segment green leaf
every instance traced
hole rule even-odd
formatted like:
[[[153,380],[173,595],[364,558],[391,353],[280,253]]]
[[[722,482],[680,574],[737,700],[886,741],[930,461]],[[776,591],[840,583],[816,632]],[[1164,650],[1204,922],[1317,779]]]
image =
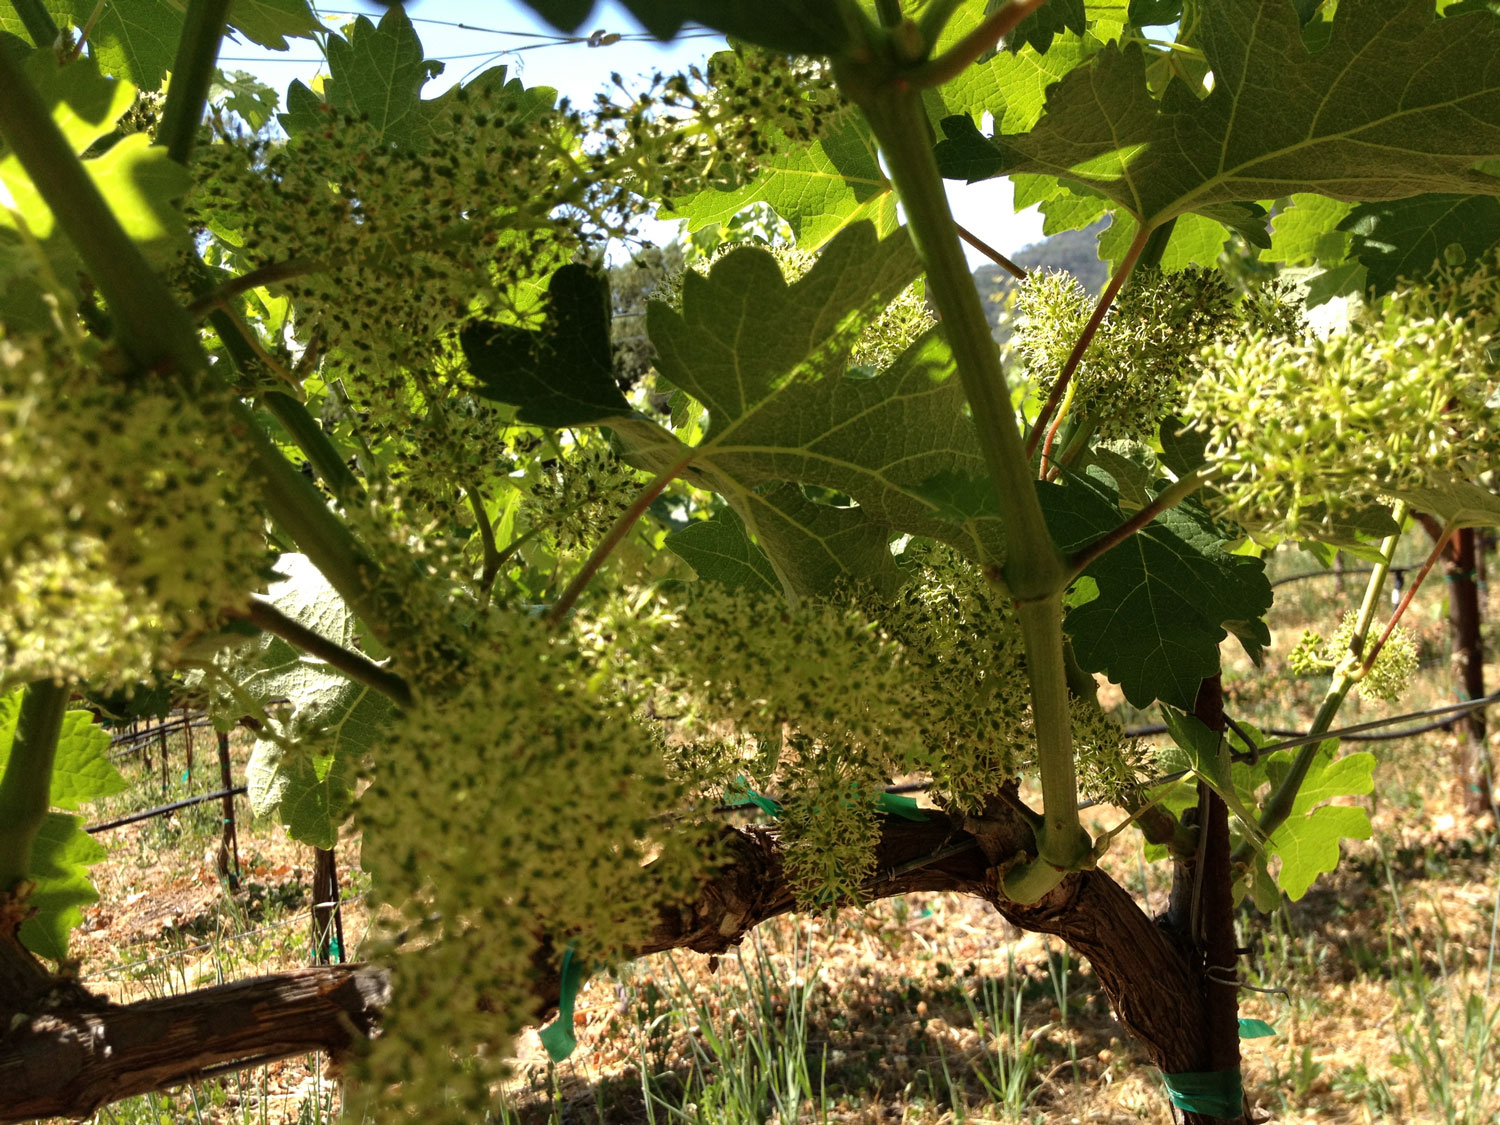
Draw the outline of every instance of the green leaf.
[[[1294,901],[1302,898],[1320,874],[1334,870],[1340,859],[1339,839],[1343,838],[1368,839],[1372,835],[1368,814],[1364,808],[1345,806],[1324,806],[1304,816],[1289,819],[1270,836],[1268,850],[1282,860],[1276,878],[1278,886]]]
[[[1347,255],[1349,236],[1337,228],[1351,209],[1351,204],[1324,196],[1311,194],[1294,194],[1290,200],[1271,220],[1272,232],[1271,245],[1259,255],[1263,260],[1292,265],[1309,264],[1320,261],[1329,265],[1342,262]]]
[[[1359,261],[1351,261],[1326,270],[1308,279],[1306,302],[1309,309],[1337,298],[1362,294],[1365,289],[1366,268]]]
[[[88,870],[106,858],[107,852],[83,830],[78,817],[60,813],[47,813],[34,843],[30,878],[37,884],[27,903],[39,912],[21,924],[19,935],[22,943],[35,954],[57,960],[66,958],[69,934],[82,920],[82,907],[96,901],[99,897]]]
[[[1357,752],[1334,758],[1338,745],[1337,739],[1328,739],[1321,744],[1312,765],[1298,790],[1290,815],[1294,817],[1305,815],[1324,803],[1343,796],[1362,796],[1373,792],[1373,771],[1376,764],[1376,757],[1370,752]],[[1279,785],[1291,767],[1294,756],[1291,751],[1277,753],[1268,764],[1267,775],[1273,785]]]
[[[608,277],[580,264],[570,264],[556,271],[550,281],[545,326],[540,330],[476,321],[464,327],[459,340],[481,396],[518,406],[519,421],[554,428],[587,424],[630,413],[632,409],[614,381],[610,335],[610,301]]]
[[[1005,47],[1017,52],[1024,44],[1039,52],[1048,52],[1054,37],[1069,31],[1081,37],[1086,30],[1087,16],[1084,0],[1051,0],[1023,19],[1006,38]],[[987,0],[985,11],[986,15],[1007,5],[1009,0]]]
[[[904,234],[877,243],[868,223],[840,233],[801,280],[786,286],[771,255],[748,248],[722,258],[707,279],[691,273],[685,279],[681,314],[657,303],[648,310],[648,327],[658,352],[658,368],[667,379],[707,407],[710,422],[693,469],[713,477],[763,543],[754,508],[768,497],[744,492],[775,480],[825,487],[853,498],[863,512],[885,527],[944,538],[974,552],[973,535],[943,519],[922,492],[926,481],[945,473],[983,477],[983,462],[946,343],[936,331],[921,337],[887,371],[869,379],[844,376],[847,353],[867,319],[916,275],[918,262]],[[1000,550],[998,529],[991,520],[984,535],[991,550]],[[774,333],[756,329],[756,325],[776,325]]]
[[[933,121],[952,114],[993,114],[998,128],[1006,132],[1021,132],[1031,128],[1042,114],[1046,89],[1089,55],[1082,35],[1065,30],[1054,35],[1051,45],[1044,50],[1010,37],[1007,50],[996,51],[939,88],[924,94]],[[934,55],[942,53],[980,25],[986,13],[971,5],[960,8],[949,20],[932,51]]]
[[[186,195],[190,180],[189,171],[169,158],[164,147],[154,145],[147,134],[137,133],[122,139],[101,156],[84,163],[121,226],[155,265],[166,266],[191,245],[186,222],[174,202]]]
[[[249,73],[242,71],[225,72],[220,69],[210,89],[209,99],[212,104],[219,105],[240,116],[254,131],[258,131],[275,113],[280,100],[276,91]]]
[[[1415,510],[1426,513],[1443,522],[1458,528],[1473,527],[1489,527],[1500,525],[1500,497],[1484,487],[1459,478],[1433,478],[1421,487],[1409,487],[1393,491],[1392,495],[1407,502]]]
[[[1478,261],[1500,241],[1500,199],[1487,195],[1427,195],[1403,200],[1361,205],[1353,208],[1338,227],[1352,235],[1349,254],[1365,266],[1367,284],[1381,294],[1394,289],[1400,279],[1422,280],[1438,265],[1445,264],[1456,248],[1461,255],[1460,261]]]
[[[1128,17],[1131,24],[1139,28],[1166,26],[1175,23],[1182,17],[1183,0],[1130,0],[1128,8]]]
[[[1295,10],[1286,2],[1226,1],[1201,8],[1200,38],[1215,79],[1213,91],[1201,101],[1174,83],[1159,103],[1148,89],[1144,54],[1138,45],[1109,46],[1051,89],[1044,117],[1031,132],[991,137],[994,174],[1038,173],[1081,182],[1102,192],[1152,226],[1178,215],[1223,203],[1280,197],[1299,191],[1370,202],[1434,193],[1495,194],[1500,180],[1474,171],[1475,162],[1500,157],[1500,25],[1489,15],[1436,19],[1430,0],[1347,0],[1340,4],[1325,47],[1309,54]],[[1316,91],[1316,96],[1288,98],[1287,90]]]
[[[107,852],[81,829],[79,817],[49,811],[35,838],[28,877],[36,886],[27,903],[39,912],[22,924],[19,932],[23,944],[36,954],[58,960],[66,956],[69,932],[82,921],[81,907],[99,898],[88,869],[105,858]],[[73,810],[90,800],[123,790],[126,783],[108,759],[109,737],[85,710],[65,713],[56,750],[48,800],[56,807]],[[17,689],[0,698],[0,775],[10,755],[24,689]]]
[[[1015,208],[1017,211],[1036,204],[1044,215],[1043,233],[1049,235],[1087,227],[1108,213],[1110,208],[1109,201],[1098,193],[1074,184],[1068,184],[1054,177],[1031,175],[1018,175],[1012,178],[1015,186]]]
[[[70,711],[65,714],[57,746],[49,797],[52,806],[70,811],[89,801],[123,791],[128,785],[109,758],[110,736],[87,711]]]
[[[890,525],[859,507],[836,507],[809,500],[799,485],[785,482],[754,490],[742,497],[741,503],[752,515],[760,542],[782,578],[784,587],[799,596],[825,594],[852,577],[884,592],[900,584],[901,578],[888,546],[893,535]]]
[[[354,776],[359,760],[379,744],[395,714],[389,698],[349,679],[318,659],[303,654],[279,638],[265,633],[252,645],[229,657],[224,670],[239,688],[225,706],[242,709],[255,702],[265,709],[262,732],[252,751],[247,777],[250,799],[256,814],[274,816],[299,840],[316,847],[331,848],[351,806]],[[360,626],[338,595],[305,556],[288,554],[277,560],[277,569],[287,577],[269,587],[268,598],[283,613],[346,649],[360,648]]]
[[[0,187],[9,192],[12,204],[0,210],[0,309],[9,325],[50,326],[54,312],[40,294],[55,292],[59,281],[76,298],[82,265],[71,242],[57,228],[51,210],[14,154],[0,155]],[[100,155],[82,164],[124,227],[156,266],[172,264],[191,244],[184,221],[174,203],[186,193],[189,172],[169,159],[164,148],[152,146],[144,133],[121,139]],[[102,76],[87,58],[60,69],[50,51],[33,52],[25,67],[66,139],[80,154],[114,131],[118,119],[130,108],[136,92],[129,83]]]
[[[787,145],[763,162],[755,178],[732,190],[707,189],[678,199],[660,213],[662,219],[686,218],[689,231],[724,222],[753,204],[764,202],[791,226],[801,247],[819,247],[846,226],[861,221],[871,221],[882,238],[898,228],[897,203],[893,187],[881,169],[873,136],[861,115],[851,111],[839,115],[814,144]]]
[[[424,61],[422,46],[401,4],[389,7],[377,26],[364,16],[357,17],[347,39],[330,34],[326,47],[330,76],[323,88],[327,103],[333,110],[368,120],[381,138],[403,147],[421,135],[420,91],[430,77],[442,69],[441,63]],[[283,117],[283,125],[292,131],[288,118],[300,125],[305,119],[306,106],[293,104],[292,90],[288,91],[288,109],[293,112]]]
[[[1101,671],[1120,684],[1129,703],[1142,709],[1158,699],[1186,711],[1192,708],[1201,679],[1219,671],[1219,645],[1230,627],[1253,657],[1271,640],[1263,619],[1273,600],[1261,560],[1229,553],[1225,544],[1231,540],[1200,505],[1190,500],[1166,512],[1122,544],[1104,554],[1083,572],[1098,584],[1099,597],[1070,611],[1064,624],[1079,661],[1087,671]],[[1063,553],[1074,552],[1125,521],[1113,485],[1100,479],[1096,468],[1087,476],[1070,478],[1066,484],[1039,484],[1039,495],[1049,527]]]
[[[1320,742],[1294,800],[1288,819],[1271,835],[1266,846],[1266,858],[1281,857],[1281,867],[1275,883],[1294,900],[1302,897],[1319,874],[1335,869],[1339,860],[1339,838],[1369,838],[1370,828],[1367,812],[1360,807],[1326,805],[1336,798],[1366,795],[1373,790],[1374,755],[1363,751],[1335,758],[1339,743],[1335,738]],[[1263,757],[1257,766],[1237,764],[1234,769],[1243,786],[1256,787],[1267,781],[1274,787],[1283,783],[1299,752],[1288,749]],[[1259,746],[1267,740],[1252,727],[1246,731]]]
[[[795,54],[835,55],[848,43],[849,30],[840,4],[806,3],[801,0],[622,0],[623,5],[654,35],[661,39],[673,39],[686,23],[701,24],[755,44]],[[577,30],[594,10],[591,0],[526,0],[527,4],[555,26],[569,32]]]
[[[274,742],[260,740],[255,744],[247,770],[247,788],[252,806],[257,815],[274,815],[294,839],[314,847],[332,849],[337,842],[339,828],[347,818],[353,804],[354,771],[345,753],[319,753],[304,747],[290,749]]]
[[[238,31],[257,44],[277,50],[287,50],[286,37],[315,38],[324,29],[306,0],[232,0],[227,19],[228,25]]]
[[[766,554],[750,538],[741,519],[730,509],[723,509],[708,520],[694,521],[684,528],[667,536],[665,546],[690,565],[702,580],[716,582],[731,589],[743,589],[774,594],[781,592],[781,584]]]
[[[112,0],[101,8],[92,0],[73,0],[71,7],[73,22],[81,28],[94,21],[89,36],[91,54],[105,74],[126,76],[140,89],[153,91],[160,88],[173,63],[184,19],[184,7],[166,0]]]
[[[1163,705],[1160,710],[1172,740],[1187,756],[1190,767],[1225,803],[1238,819],[1244,831],[1259,842],[1262,838],[1255,816],[1245,807],[1235,786],[1229,750],[1221,734],[1212,730],[1195,716]]]

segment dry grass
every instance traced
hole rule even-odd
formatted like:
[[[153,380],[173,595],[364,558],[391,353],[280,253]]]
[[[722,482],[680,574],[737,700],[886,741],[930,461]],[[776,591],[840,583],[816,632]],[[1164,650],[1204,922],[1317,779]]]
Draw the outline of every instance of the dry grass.
[[[554,1068],[528,1032],[497,1121],[603,1123],[790,1120],[937,1125],[960,1121],[1169,1122],[1160,1081],[1113,1019],[1090,971],[1056,942],[1016,931],[976,901],[916,894],[829,919],[783,919],[767,925],[738,957],[657,956],[588,981],[577,1006],[578,1052]],[[1245,992],[1241,1014],[1271,1021],[1277,1037],[1244,1041],[1245,1085],[1256,1105],[1283,1122],[1491,1122],[1500,1119],[1500,979],[1496,971],[1496,825],[1459,816],[1448,782],[1454,736],[1440,732],[1402,743],[1371,744],[1379,758],[1372,841],[1350,845],[1340,870],[1270,918],[1246,909],[1239,919],[1241,945],[1252,947],[1246,983],[1286,993]],[[311,854],[271,825],[250,823],[241,801],[242,889],[231,896],[210,862],[219,822],[217,802],[105,835],[111,858],[96,871],[102,896],[77,939],[87,981],[120,1000],[177,991],[308,962]],[[122,1103],[98,1115],[99,1122],[236,1121],[315,1123],[326,1119],[337,1093],[309,1060],[263,1068],[185,1092]],[[1232,714],[1268,726],[1298,726],[1310,718],[1317,689],[1270,667],[1258,675],[1226,645]],[[1402,710],[1448,700],[1441,582],[1417,597],[1411,619],[1432,662]],[[1338,611],[1328,580],[1285,587],[1273,619],[1277,653],[1284,653],[1310,621],[1332,625]],[[1106,862],[1153,912],[1165,906],[1165,876],[1122,839]],[[127,764],[138,784],[113,804],[145,807],[161,798],[158,773]],[[354,952],[367,924],[358,901],[345,908],[345,936]],[[360,891],[356,849],[345,844],[338,857],[349,894]],[[1352,700],[1343,722],[1392,711]],[[1283,573],[1313,568],[1309,559],[1278,562]],[[1111,810],[1092,810],[1096,829],[1115,823]],[[1358,598],[1360,578],[1349,579],[1346,599]],[[247,750],[236,745],[237,774]]]

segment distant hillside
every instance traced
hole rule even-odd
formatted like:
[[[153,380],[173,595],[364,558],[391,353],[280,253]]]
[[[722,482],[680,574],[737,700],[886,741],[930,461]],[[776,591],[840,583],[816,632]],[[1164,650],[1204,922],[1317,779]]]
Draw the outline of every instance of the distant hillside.
[[[1109,223],[1104,217],[1085,229],[1063,232],[1026,247],[1011,257],[1017,264],[1027,269],[1045,268],[1066,270],[1074,274],[1090,293],[1099,293],[1108,280],[1108,266],[1097,257],[1097,236]],[[973,276],[985,305],[986,315],[992,327],[999,325],[1004,299],[1014,284],[1014,279],[999,266],[986,264],[976,269]]]

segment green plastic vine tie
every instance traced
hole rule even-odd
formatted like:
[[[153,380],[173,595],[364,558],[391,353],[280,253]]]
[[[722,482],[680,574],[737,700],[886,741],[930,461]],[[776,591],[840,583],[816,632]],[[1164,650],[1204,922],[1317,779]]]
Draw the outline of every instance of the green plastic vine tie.
[[[1183,1111],[1223,1119],[1238,1120],[1242,1114],[1244,1095],[1241,1071],[1236,1068],[1220,1071],[1187,1072],[1172,1074],[1162,1072],[1161,1076],[1167,1088],[1172,1104]]]
[[[576,996],[586,975],[582,963],[575,955],[575,943],[570,943],[563,955],[560,971],[558,1018],[537,1034],[552,1062],[561,1062],[570,1056],[578,1045],[573,1029]]]
[[[763,795],[754,790],[743,775],[737,775],[733,788],[725,792],[725,803],[740,803],[740,799],[754,805],[773,818],[779,817],[782,811],[782,805],[773,798]]]
[[[1261,1019],[1241,1017],[1238,1021],[1240,1039],[1248,1039],[1274,1037],[1277,1033],[1273,1026]]]
[[[912,821],[927,821],[930,815],[927,811],[918,806],[914,798],[898,794],[883,792],[877,799],[876,806],[879,811]]]

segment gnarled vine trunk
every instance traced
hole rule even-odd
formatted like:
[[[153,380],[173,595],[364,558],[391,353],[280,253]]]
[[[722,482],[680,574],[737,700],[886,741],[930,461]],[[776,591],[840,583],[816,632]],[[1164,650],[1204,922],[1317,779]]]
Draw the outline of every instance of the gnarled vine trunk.
[[[316,966],[122,1006],[54,980],[49,988],[11,935],[8,948],[21,954],[27,995],[0,995],[8,1027],[0,1036],[0,1124],[44,1116],[84,1116],[110,1101],[320,1049],[338,1061],[374,1031],[389,993],[387,972],[369,965]],[[998,892],[1000,868],[1024,850],[1031,832],[1014,808],[998,803],[987,816],[962,822],[936,813],[923,823],[889,817],[884,824],[876,876],[865,888],[871,900],[924,890],[981,896],[1018,927],[1058,936],[1089,960],[1123,1024],[1142,1041],[1153,1063],[1170,1072],[1210,1069],[1216,1064],[1211,999],[1199,955],[1163,922],[1151,919],[1124,889],[1101,870],[1074,873],[1036,904],[1021,907]],[[761,922],[796,909],[775,832],[753,828],[722,830],[730,860],[702,885],[694,902],[663,912],[637,956],[677,948],[712,954],[728,951]],[[539,1020],[558,1003],[556,973],[541,971],[532,983]],[[7,972],[0,983],[7,991],[23,978]]]

